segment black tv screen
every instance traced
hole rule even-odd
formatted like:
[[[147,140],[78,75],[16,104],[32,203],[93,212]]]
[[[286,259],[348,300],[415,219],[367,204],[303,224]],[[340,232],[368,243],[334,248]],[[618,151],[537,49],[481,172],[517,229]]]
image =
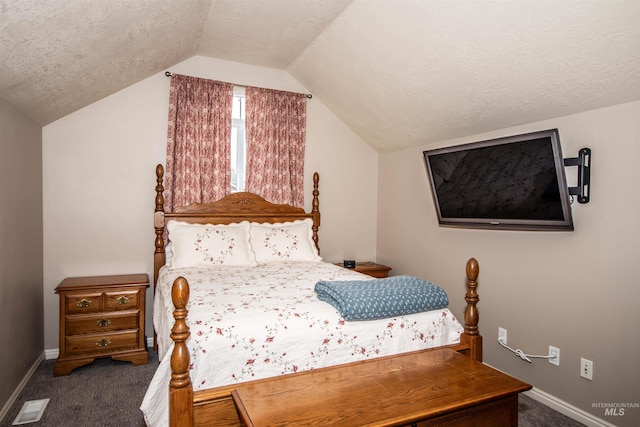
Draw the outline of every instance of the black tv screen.
[[[424,151],[424,157],[440,224],[444,226],[530,230],[573,230],[569,191],[566,181],[558,130],[553,129],[532,133],[482,141],[456,146]]]

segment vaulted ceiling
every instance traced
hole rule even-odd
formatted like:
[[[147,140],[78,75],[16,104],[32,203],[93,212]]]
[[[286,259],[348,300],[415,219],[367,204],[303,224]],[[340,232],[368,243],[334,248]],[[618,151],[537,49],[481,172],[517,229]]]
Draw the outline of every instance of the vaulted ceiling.
[[[103,0],[0,0],[0,95],[42,126],[186,59],[199,55],[286,70],[378,151],[386,152],[640,99],[640,2],[636,0],[529,1],[501,0]]]

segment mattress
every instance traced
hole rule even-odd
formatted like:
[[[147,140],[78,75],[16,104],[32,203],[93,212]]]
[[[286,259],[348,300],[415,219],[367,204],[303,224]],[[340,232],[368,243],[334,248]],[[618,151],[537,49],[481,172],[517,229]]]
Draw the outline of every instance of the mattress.
[[[180,268],[163,267],[160,272],[154,300],[154,325],[158,338],[160,364],[141,406],[148,426],[168,425],[168,384],[170,377],[170,354],[172,343],[169,334],[174,322],[171,286],[176,277],[183,276],[188,280],[190,287],[188,323],[192,335],[187,342],[191,357],[190,372],[194,390],[203,389],[394,354],[457,343],[464,328],[447,308],[384,319],[364,321],[345,321],[333,306],[318,299],[314,291],[315,284],[321,280],[370,280],[371,277],[325,262],[281,262],[248,267]]]

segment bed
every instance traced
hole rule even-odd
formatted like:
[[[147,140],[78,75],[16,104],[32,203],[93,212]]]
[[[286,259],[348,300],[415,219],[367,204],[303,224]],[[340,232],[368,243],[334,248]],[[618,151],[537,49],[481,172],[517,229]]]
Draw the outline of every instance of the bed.
[[[231,394],[239,382],[260,381],[322,367],[346,364],[390,355],[449,347],[476,360],[482,361],[482,338],[478,332],[477,291],[478,264],[473,258],[466,265],[467,288],[464,327],[445,306],[430,311],[362,321],[345,321],[335,307],[319,299],[314,292],[314,283],[380,284],[379,280],[323,261],[319,256],[318,233],[320,224],[319,195],[319,174],[314,174],[312,209],[308,212],[288,205],[275,205],[251,193],[235,193],[213,203],[192,205],[169,212],[164,211],[163,167],[158,164],[156,186],[154,274],[154,314],[155,342],[161,362],[141,407],[148,425],[197,426],[241,426]],[[235,230],[242,227],[252,238],[255,260],[236,259],[224,265],[194,265],[190,256],[182,257],[183,250],[176,250],[182,232],[189,237],[195,228],[205,225],[230,233],[234,246],[244,239],[244,232]],[[280,247],[275,256],[273,247],[256,247],[256,242],[273,244],[273,229],[284,230],[288,239],[293,234],[298,255],[293,256]],[[176,239],[171,239],[172,250],[165,248],[168,228]],[[245,319],[251,309],[250,321]]]

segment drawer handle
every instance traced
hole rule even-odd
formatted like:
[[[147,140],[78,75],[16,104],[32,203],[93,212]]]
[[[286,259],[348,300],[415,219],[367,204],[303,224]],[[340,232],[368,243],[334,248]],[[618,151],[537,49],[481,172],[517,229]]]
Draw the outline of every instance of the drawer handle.
[[[91,300],[85,299],[83,298],[82,300],[76,301],[76,306],[80,308],[85,308],[89,306],[92,302]]]
[[[114,298],[118,304],[123,305],[128,303],[130,299],[129,297],[123,296],[119,296],[121,297]]]
[[[107,319],[100,319],[96,321],[97,326],[102,327],[109,326],[107,325],[111,324],[111,320]]]
[[[98,341],[96,341],[96,346],[101,347],[106,347],[111,344],[111,341],[107,339],[102,339]]]

